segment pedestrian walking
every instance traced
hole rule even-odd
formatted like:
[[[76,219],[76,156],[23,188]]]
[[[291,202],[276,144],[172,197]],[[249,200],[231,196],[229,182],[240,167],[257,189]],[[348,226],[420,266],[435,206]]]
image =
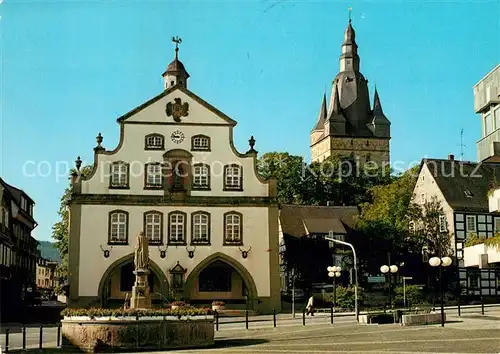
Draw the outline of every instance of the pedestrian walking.
[[[315,297],[311,296],[308,301],[306,308],[307,308],[307,315],[308,315],[314,316],[314,298]]]

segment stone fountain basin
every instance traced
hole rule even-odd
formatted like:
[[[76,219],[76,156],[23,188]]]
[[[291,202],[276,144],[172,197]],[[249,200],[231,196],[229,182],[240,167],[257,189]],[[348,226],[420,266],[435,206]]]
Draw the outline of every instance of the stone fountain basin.
[[[214,335],[214,315],[188,315],[186,316],[167,316],[133,317],[116,317],[110,316],[93,318],[86,316],[65,316],[62,322],[62,351],[69,351],[76,348],[84,352],[95,353],[99,352],[130,351],[134,352],[173,349],[210,347],[215,344]]]

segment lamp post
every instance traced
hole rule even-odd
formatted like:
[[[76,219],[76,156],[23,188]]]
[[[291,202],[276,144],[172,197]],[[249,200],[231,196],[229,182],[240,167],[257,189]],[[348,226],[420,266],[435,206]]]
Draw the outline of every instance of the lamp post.
[[[402,277],[403,281],[403,307],[406,307],[406,292],[405,285],[406,285],[405,281],[407,280],[411,280],[414,278],[412,277],[406,277],[404,276]]]
[[[328,276],[332,278],[333,280],[333,306],[335,310],[336,304],[336,278],[341,276],[341,267],[337,266],[330,266],[327,268],[328,274]]]
[[[439,267],[439,277],[440,291],[441,313],[441,326],[444,327],[445,320],[444,317],[444,296],[443,289],[442,272],[442,268],[445,267],[450,266],[453,260],[449,257],[441,257],[443,258],[435,257],[431,257],[433,258],[429,259],[429,264],[433,267]]]
[[[380,271],[384,274],[387,274],[388,272],[388,282],[389,302],[389,308],[393,307],[392,306],[392,302],[391,285],[391,275],[392,273],[396,273],[398,271],[398,267],[396,265],[392,265],[388,266],[386,265],[384,265],[380,267]]]
[[[333,236],[333,232],[329,232],[329,236],[326,236],[325,239],[332,242],[341,244],[347,246],[349,246],[353,252],[354,269],[355,287],[354,286],[355,294],[355,313],[356,321],[359,322],[359,318],[358,297],[358,284],[357,263],[357,259],[355,249],[353,245],[349,243],[335,239]]]

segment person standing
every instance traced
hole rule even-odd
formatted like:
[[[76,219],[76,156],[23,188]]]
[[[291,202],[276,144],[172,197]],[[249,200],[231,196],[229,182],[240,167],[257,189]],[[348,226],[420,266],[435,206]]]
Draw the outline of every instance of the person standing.
[[[308,315],[314,316],[314,298],[315,297],[311,296],[308,301],[306,308],[307,308],[307,315]]]

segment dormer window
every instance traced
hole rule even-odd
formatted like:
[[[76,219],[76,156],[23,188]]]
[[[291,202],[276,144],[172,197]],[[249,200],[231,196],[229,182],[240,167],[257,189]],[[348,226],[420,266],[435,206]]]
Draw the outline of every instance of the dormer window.
[[[232,190],[243,191],[243,177],[242,166],[237,165],[233,164],[224,167],[224,190]]]
[[[145,150],[163,150],[164,148],[164,136],[160,134],[150,134],[145,136]]]
[[[192,137],[192,146],[191,150],[194,151],[210,151],[210,137],[203,135],[196,135]]]
[[[123,161],[118,161],[111,164],[110,175],[110,184],[109,188],[129,188],[129,164]]]

